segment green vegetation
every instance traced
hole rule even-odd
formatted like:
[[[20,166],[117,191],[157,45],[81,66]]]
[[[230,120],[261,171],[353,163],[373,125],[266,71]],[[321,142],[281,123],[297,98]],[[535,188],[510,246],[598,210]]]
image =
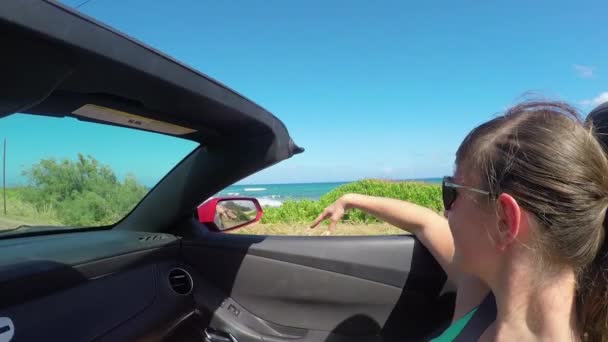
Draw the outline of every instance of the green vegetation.
[[[76,160],[58,160],[51,158],[42,160],[23,173],[28,179],[28,186],[7,189],[7,216],[0,207],[0,229],[15,227],[23,224],[31,225],[101,226],[115,223],[130,211],[147,192],[146,186],[141,185],[131,174],[121,182],[108,166],[100,164],[95,158],[79,154]],[[346,193],[355,193],[406,200],[432,209],[438,212],[443,211],[440,185],[411,182],[396,182],[380,180],[363,180],[340,186],[316,200],[287,201],[280,207],[265,207],[261,224],[240,229],[234,232],[250,234],[287,235],[322,235],[327,233],[325,228],[308,229],[308,225],[329,205]],[[351,210],[345,214],[344,223],[333,234],[342,235],[364,235],[399,234],[404,232],[396,228],[380,222],[373,217],[357,210]],[[225,202],[226,208],[247,217],[235,217],[240,222],[248,220],[250,208],[240,206],[237,201]]]
[[[321,213],[323,209],[331,204],[345,193],[355,193],[401,199],[427,207],[437,212],[441,212],[443,208],[441,197],[441,189],[440,185],[412,182],[398,182],[379,180],[363,180],[340,186],[321,197],[318,201],[307,200],[293,201],[287,201],[280,207],[270,207],[264,208],[263,224],[290,223],[310,223]],[[344,217],[344,221],[354,223],[379,223],[377,219],[358,210],[349,210]]]
[[[225,208],[223,211],[229,216],[227,217],[233,216],[234,221],[238,223],[247,222],[251,220],[256,217],[257,210],[251,202],[234,200],[220,201],[217,206],[219,208],[221,206]],[[240,204],[238,203],[250,204],[250,206]]]
[[[15,227],[21,225],[57,225],[61,224],[57,219],[53,210],[48,206],[40,208],[40,211],[32,204],[24,200],[23,196],[27,189],[25,188],[10,188],[6,190],[6,197],[7,215],[4,215],[4,209],[3,204],[0,208],[0,229]]]
[[[326,226],[319,226],[313,229],[309,227],[310,222],[306,223],[293,223],[287,224],[283,223],[271,224],[255,224],[227,232],[237,234],[260,235],[300,236],[324,236],[328,235],[337,236],[393,235],[398,235],[407,234],[409,233],[386,223],[371,223],[367,224],[339,223],[336,228],[330,232]]]
[[[35,225],[100,226],[114,223],[128,213],[143,197],[147,192],[146,187],[138,183],[134,176],[129,175],[122,183],[108,166],[100,164],[95,158],[79,154],[76,161],[66,159],[58,161],[52,158],[42,160],[23,173],[28,178],[29,186],[7,189],[7,215],[0,214],[0,228],[22,224]]]

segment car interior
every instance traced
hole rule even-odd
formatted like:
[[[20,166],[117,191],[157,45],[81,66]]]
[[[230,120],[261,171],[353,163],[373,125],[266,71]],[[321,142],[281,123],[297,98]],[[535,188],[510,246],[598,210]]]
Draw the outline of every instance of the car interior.
[[[349,237],[256,236],[223,233],[211,219],[201,219],[199,205],[224,188],[249,175],[303,152],[279,118],[226,86],[137,41],[57,2],[40,0],[3,0],[0,4],[0,29],[3,39],[0,117],[19,112],[34,115],[54,116],[139,129],[129,124],[89,115],[81,108],[108,108],[187,129],[165,133],[198,142],[199,146],[168,173],[125,218],[110,226],[87,228],[28,227],[0,236],[0,341],[206,341],[210,342],[421,341],[437,335],[451,322],[456,292],[446,282],[446,273],[413,235]],[[589,117],[608,117],[606,107]]]

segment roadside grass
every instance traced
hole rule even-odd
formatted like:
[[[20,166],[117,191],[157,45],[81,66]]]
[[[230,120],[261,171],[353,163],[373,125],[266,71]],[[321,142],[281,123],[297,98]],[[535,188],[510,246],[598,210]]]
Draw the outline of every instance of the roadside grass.
[[[343,195],[349,193],[356,193],[404,200],[430,208],[439,213],[443,211],[440,185],[412,182],[404,182],[368,179],[342,185],[327,193],[318,200],[285,201],[280,207],[265,207],[262,222],[230,232],[240,234],[308,236],[328,235],[345,236],[362,235],[360,236],[405,234],[405,232],[359,210],[351,210],[344,214],[343,221],[330,233],[326,222],[313,229],[309,228],[310,223],[327,207]],[[115,217],[121,217],[112,202],[120,202],[123,211],[136,203],[140,197],[139,185],[128,179],[124,184],[117,183],[115,187],[118,191],[110,192],[110,198],[101,198],[99,193],[104,193],[102,188],[80,194],[73,191],[69,194],[76,194],[69,201],[45,200],[32,191],[40,191],[40,189],[28,187],[18,187],[6,189],[7,215],[4,214],[3,202],[0,194],[0,229],[10,229],[22,225],[72,225],[87,226],[102,223]],[[53,193],[43,193],[39,193],[51,199],[61,197]],[[78,224],[84,216],[87,220]]]
[[[258,223],[251,225],[232,231],[227,232],[235,234],[258,235],[273,235],[296,236],[360,236],[383,235],[401,235],[410,233],[386,223],[372,223],[368,224],[360,223],[341,223],[337,224],[336,228],[331,231],[328,228],[328,224],[324,223],[320,224],[314,229],[309,228],[309,224],[298,223],[290,224],[283,223],[265,224]]]
[[[236,234],[266,235],[307,236],[323,236],[327,235],[340,236],[400,235],[409,233],[382,221],[359,210],[351,210],[345,213],[343,219],[333,231],[329,231],[327,221],[312,229],[308,227],[320,213],[344,194],[355,193],[373,196],[386,197],[404,200],[432,209],[440,215],[443,211],[440,185],[405,181],[392,181],[373,179],[367,179],[343,185],[329,192],[316,201],[312,200],[286,201],[279,207],[264,207],[264,215],[260,223],[244,227],[230,232]]]
[[[0,191],[0,230],[5,229],[11,229],[23,225],[62,225],[56,217],[54,210],[51,206],[46,206],[41,209],[37,209],[34,205],[23,200],[22,195],[24,192],[22,188],[10,188],[6,190],[6,216],[4,213],[4,204],[2,191]]]
[[[373,196],[393,198],[403,200],[429,208],[438,213],[443,211],[440,185],[415,182],[367,179],[343,185],[325,194],[318,200],[285,201],[280,207],[265,207],[261,223],[265,224],[284,223],[294,224],[295,223],[306,224],[313,221],[325,208],[333,203],[344,194],[355,193]],[[359,210],[351,210],[345,213],[343,220],[354,224],[367,223],[382,223],[378,219]]]

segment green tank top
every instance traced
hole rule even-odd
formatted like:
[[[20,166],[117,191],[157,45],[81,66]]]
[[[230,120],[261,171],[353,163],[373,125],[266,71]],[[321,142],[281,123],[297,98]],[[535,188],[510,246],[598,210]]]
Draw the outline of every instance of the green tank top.
[[[435,338],[429,341],[432,342],[450,342],[454,340],[466,326],[476,311],[477,311],[478,307],[476,307],[468,313],[449,326],[442,334]]]

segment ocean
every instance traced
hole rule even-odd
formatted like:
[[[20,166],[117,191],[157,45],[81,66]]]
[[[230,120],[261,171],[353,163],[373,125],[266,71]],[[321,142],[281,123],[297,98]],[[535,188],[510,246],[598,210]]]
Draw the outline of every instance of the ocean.
[[[266,206],[280,206],[284,201],[291,200],[299,200],[306,199],[317,200],[326,193],[340,186],[350,182],[322,182],[320,183],[303,183],[281,184],[260,184],[244,185],[246,184],[233,185],[219,192],[216,196],[233,196],[254,197],[258,199],[261,205]],[[413,179],[410,181],[418,181],[430,183],[441,183],[442,178],[426,178],[424,179]]]

